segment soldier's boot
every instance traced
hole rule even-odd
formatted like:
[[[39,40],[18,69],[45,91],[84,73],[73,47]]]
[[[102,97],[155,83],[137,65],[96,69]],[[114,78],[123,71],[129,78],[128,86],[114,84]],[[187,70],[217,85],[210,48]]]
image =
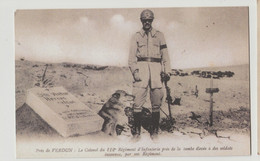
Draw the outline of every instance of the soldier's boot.
[[[157,141],[158,139],[159,125],[160,116],[160,112],[152,112],[152,125],[151,129],[150,136],[152,140]]]
[[[141,129],[141,125],[142,113],[140,112],[135,112],[133,113],[134,121],[132,129],[131,127],[131,132],[133,136],[133,141],[137,141],[140,140],[141,136],[140,137]]]

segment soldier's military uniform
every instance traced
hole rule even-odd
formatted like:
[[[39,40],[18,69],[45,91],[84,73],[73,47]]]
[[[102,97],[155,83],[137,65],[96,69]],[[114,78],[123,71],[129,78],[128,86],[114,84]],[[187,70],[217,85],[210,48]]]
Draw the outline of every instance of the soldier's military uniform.
[[[134,105],[134,126],[133,135],[140,135],[141,115],[142,107],[146,99],[147,93],[150,88],[150,98],[152,106],[152,123],[153,127],[151,132],[151,136],[158,133],[159,122],[160,116],[160,108],[164,94],[163,95],[161,76],[160,77],[161,72],[168,73],[171,71],[169,57],[167,47],[163,33],[151,27],[149,31],[142,29],[134,34],[132,38],[131,43],[129,57],[129,62],[128,60],[130,70],[133,75],[134,80],[133,85],[133,95],[135,96]]]

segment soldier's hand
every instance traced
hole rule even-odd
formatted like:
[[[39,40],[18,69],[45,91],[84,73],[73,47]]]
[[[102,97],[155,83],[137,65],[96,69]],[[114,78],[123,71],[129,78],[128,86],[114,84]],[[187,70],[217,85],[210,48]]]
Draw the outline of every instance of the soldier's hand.
[[[169,81],[170,79],[170,73],[161,72],[161,78],[163,82],[165,81]]]
[[[134,80],[137,82],[141,81],[139,74],[139,70],[136,70],[133,75],[134,76]]]

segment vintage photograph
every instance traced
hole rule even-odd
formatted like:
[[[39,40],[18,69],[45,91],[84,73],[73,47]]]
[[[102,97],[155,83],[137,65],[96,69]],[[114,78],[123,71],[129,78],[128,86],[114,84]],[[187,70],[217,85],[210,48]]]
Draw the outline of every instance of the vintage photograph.
[[[171,8],[148,8],[60,9],[16,10],[14,16],[15,24],[15,92],[16,108],[15,112],[16,132],[16,158],[60,158],[83,157],[147,157],[180,156],[221,156],[250,155],[251,151],[250,85],[249,20],[249,7],[173,7]]]

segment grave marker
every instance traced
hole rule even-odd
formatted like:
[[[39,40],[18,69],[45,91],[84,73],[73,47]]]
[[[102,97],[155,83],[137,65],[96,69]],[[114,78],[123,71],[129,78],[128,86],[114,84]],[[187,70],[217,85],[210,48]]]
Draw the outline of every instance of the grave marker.
[[[97,114],[71,94],[62,87],[42,88],[37,87],[28,90],[27,93],[26,103],[44,120],[52,127],[61,135],[65,137],[76,135],[83,135],[89,133],[95,132],[101,130],[103,122],[103,119]]]
[[[213,93],[217,93],[219,92],[219,88],[213,88],[213,80],[211,76],[210,84],[210,88],[206,88],[206,93],[209,93],[210,95],[210,106],[209,119],[210,123],[209,121],[209,126],[212,126],[213,124]]]

